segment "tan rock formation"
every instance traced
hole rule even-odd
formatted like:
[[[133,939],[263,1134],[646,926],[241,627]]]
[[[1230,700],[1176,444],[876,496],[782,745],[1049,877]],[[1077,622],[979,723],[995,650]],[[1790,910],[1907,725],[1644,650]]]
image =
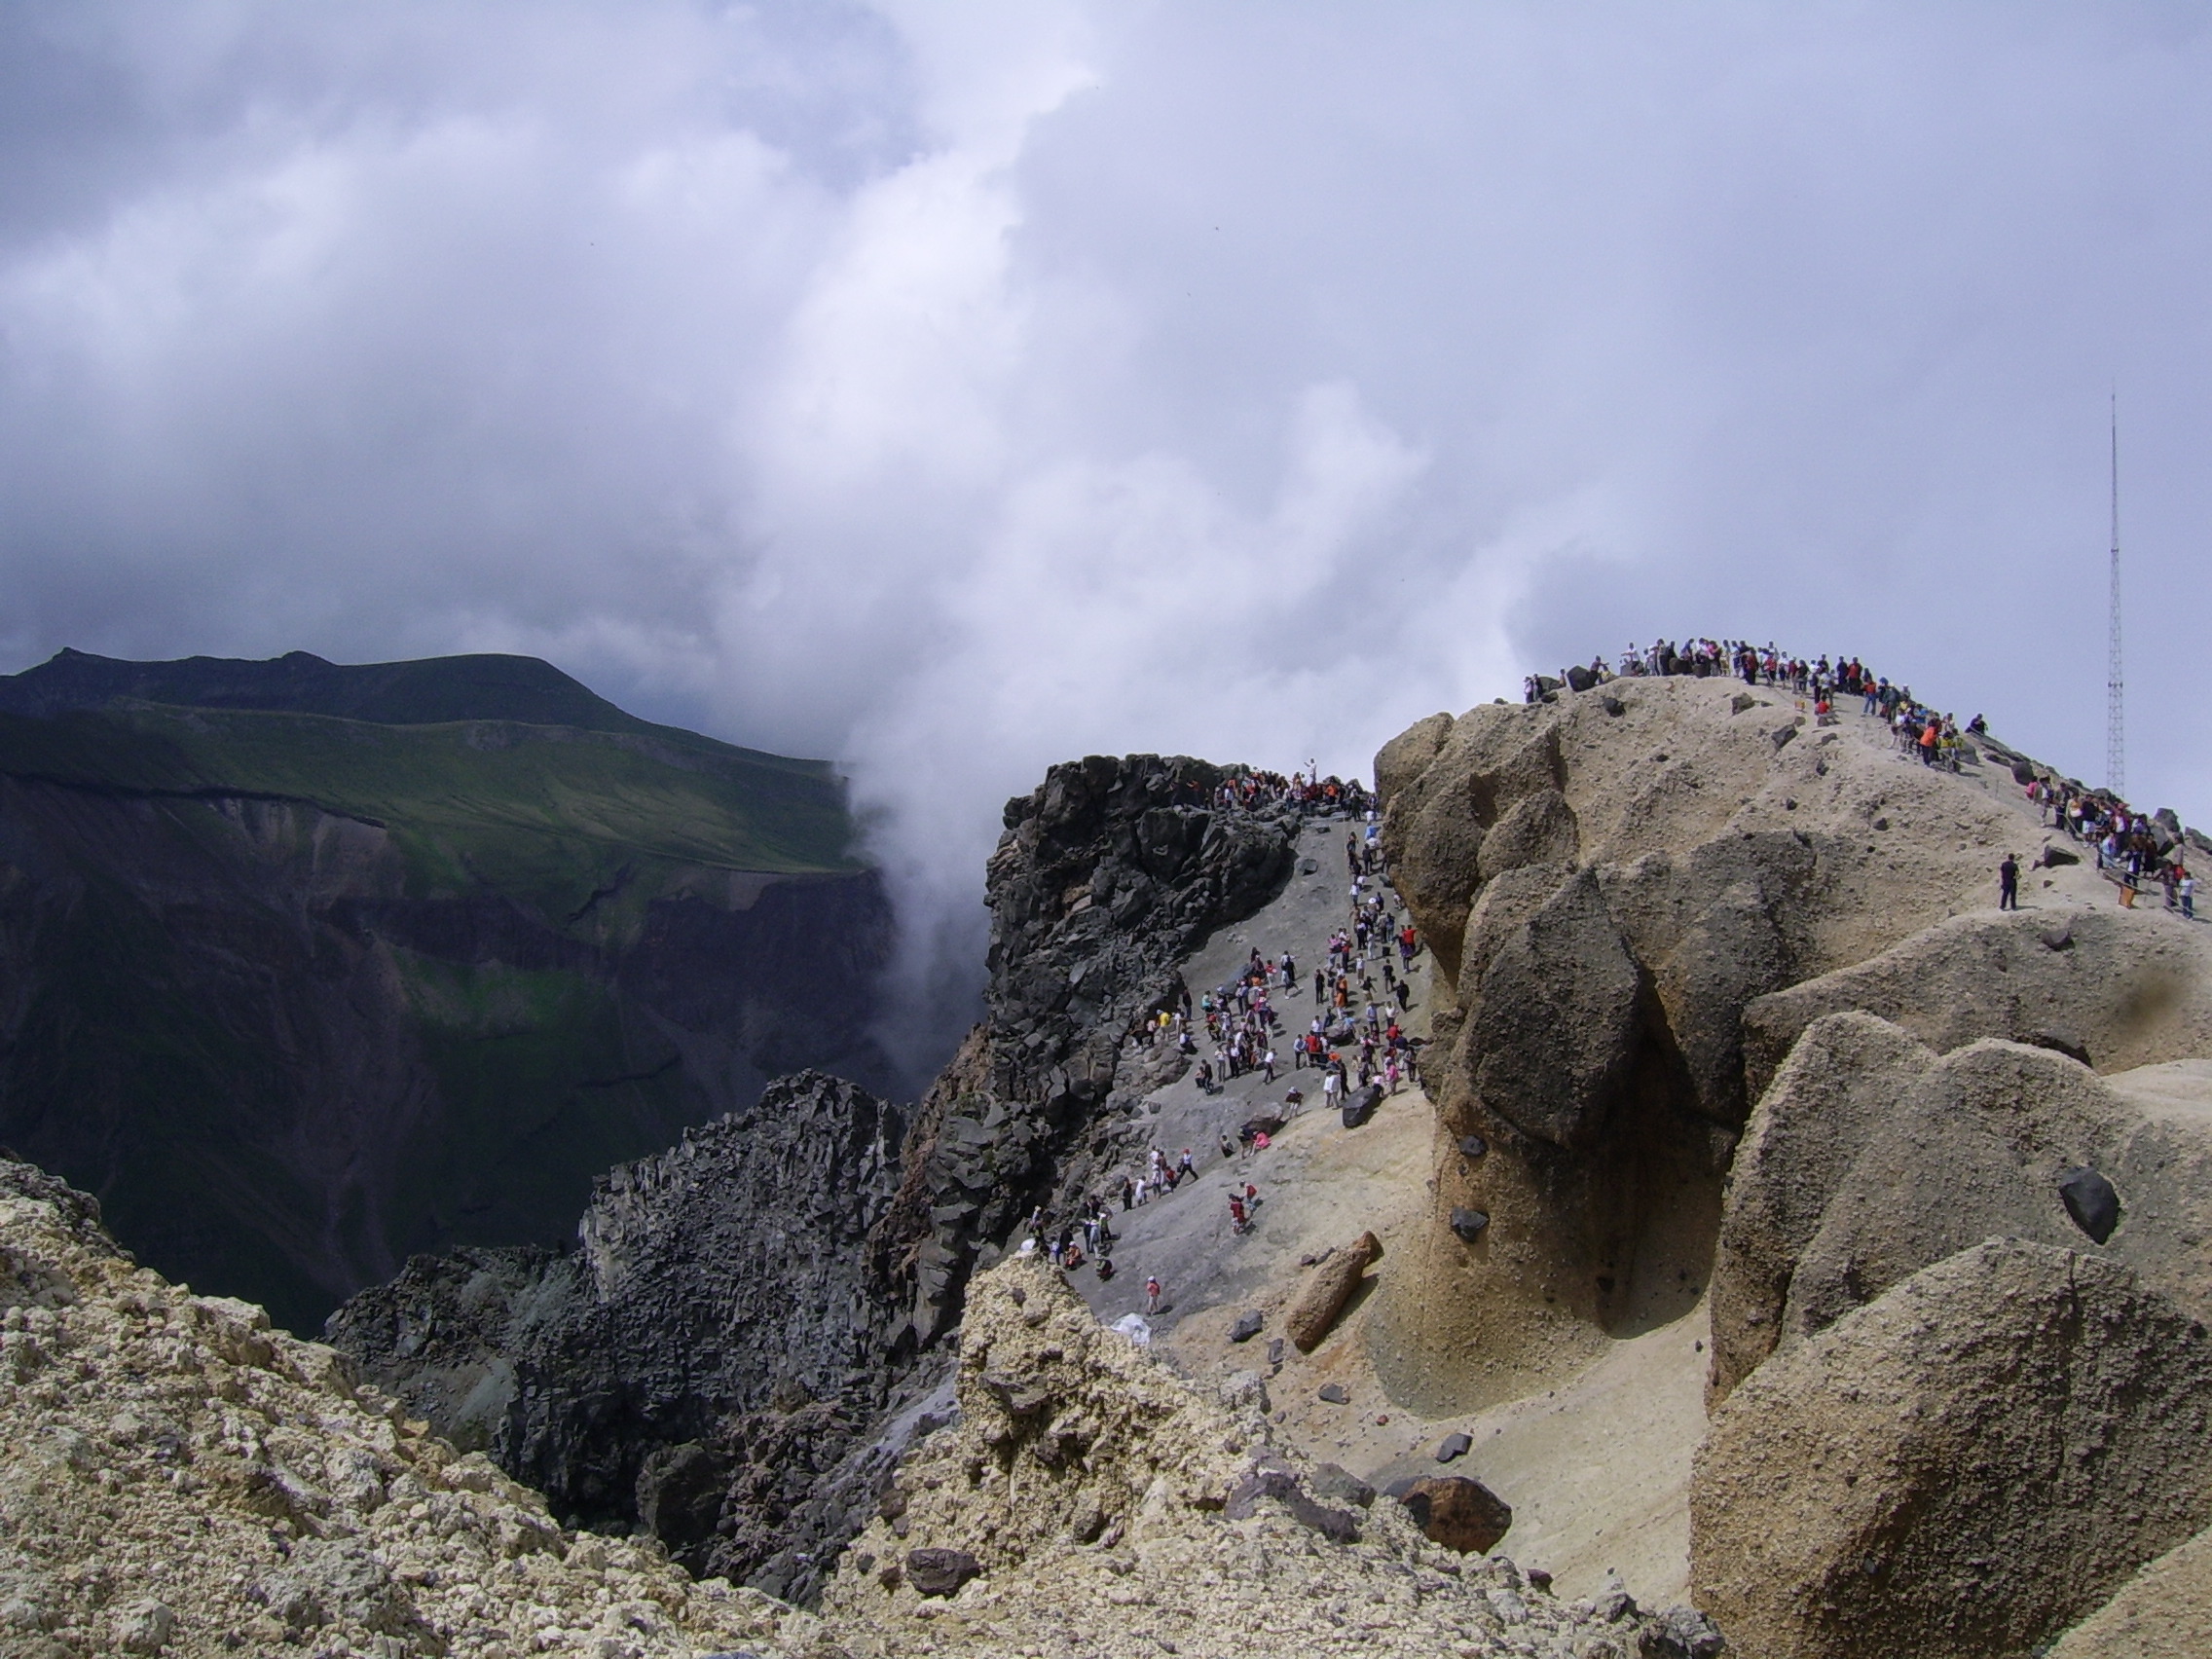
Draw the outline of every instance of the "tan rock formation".
[[[1699,1457],[1692,1502],[1692,1594],[1747,1659],[1859,1659],[1863,1654],[2021,1656],[2105,1602],[2143,1564],[2212,1521],[2212,1439],[2204,1432],[2212,1385],[2212,1340],[2201,1323],[2117,1264],[2040,1244],[1994,1238],[1924,1271],[1753,1372],[1717,1411]]]
[[[2212,1051],[2212,938],[2158,914],[2084,906],[2103,884],[2077,870],[2028,915],[1990,910],[1999,857],[2034,845],[2038,832],[2007,772],[1953,776],[1898,756],[1878,723],[1852,717],[1819,727],[1786,692],[1716,679],[1624,680],[1545,705],[1490,705],[1419,723],[1377,757],[1385,852],[1436,968],[1422,1078],[1439,1109],[1431,1228],[1378,1290],[1369,1330],[1374,1360],[1394,1399],[1432,1414],[1480,1407],[1541,1383],[1613,1335],[1650,1328],[1693,1307],[1714,1260],[1724,1178],[1747,1118],[1798,1037],[1822,1015],[1856,1010],[1880,1015],[1938,1053],[1992,1036],[2085,1054],[2106,1071]],[[1795,1241],[1784,1252],[1744,1239],[1766,1274],[1791,1268],[1845,1163],[1831,1140],[1821,1176],[1771,1223]],[[1729,1377],[1766,1350],[1741,1317],[1716,1309],[1727,1332],[1715,1359]],[[1463,1208],[1492,1218],[1477,1238],[1454,1236],[1449,1219]],[[1863,1079],[1823,1106],[1871,1109]],[[1483,1160],[1456,1154],[1468,1134],[1490,1143]]]
[[[1365,1232],[1349,1245],[1330,1252],[1317,1266],[1284,1315],[1284,1329],[1301,1352],[1310,1353],[1326,1337],[1360,1283],[1367,1268],[1380,1258],[1382,1246],[1372,1232]]]
[[[2212,1316],[2212,1069],[2194,1062],[2102,1081],[2078,1062],[2051,1051],[1985,1039],[1939,1057],[1886,1022],[1856,1014],[1825,1016],[1809,1026],[1754,1115],[1730,1181],[1714,1278],[1714,1357],[1710,1397],[1717,1399],[1771,1352],[1815,1333],[1921,1269],[1996,1233],[2122,1261],[2185,1309]],[[2119,1192],[2120,1223],[2107,1240],[2092,1240],[2067,1210],[2058,1186],[2067,1170],[2094,1168]]]
[[[1538,706],[1492,705],[1420,724],[1377,759],[1385,849],[1409,909],[1434,956],[1433,1041],[1422,1074],[1439,1113],[1432,1231],[1378,1290],[1370,1346],[1393,1396],[1428,1413],[1467,1409],[1518,1394],[1590,1353],[1606,1333],[1649,1328],[1693,1307],[1712,1262],[1723,1173],[1752,1098],[1745,1084],[1743,1008],[1760,996],[1868,957],[1986,896],[1997,857],[2020,835],[2015,816],[1978,789],[1899,759],[1868,727],[1813,728],[1785,693],[1713,679],[1629,680]],[[1449,1232],[1453,1211],[1486,1211],[1492,1225],[1471,1242]],[[1477,1161],[1456,1153],[1465,1135],[1480,1134],[1493,1150]]]
[[[2068,1633],[2047,1654],[2047,1659],[2175,1659],[2179,1656],[2212,1654],[2212,1530],[2199,1533],[2148,1565],[2110,1601]]]
[[[1780,1338],[1783,1310],[1799,1259],[1818,1233],[1830,1201],[1864,1147],[1888,1119],[1897,1098],[1934,1063],[1934,1053],[1887,1022],[1860,1013],[1827,1015],[1808,1026],[1747,1125],[1731,1172],[1711,1284],[1713,1340],[1709,1409],[1772,1353]]]
[[[1752,1091],[1761,1090],[1800,1032],[1822,1014],[1856,1008],[1892,1021],[1940,1052],[1986,1036],[2071,1051],[2105,1074],[2212,1052],[2212,986],[2201,934],[2151,909],[2072,906],[2022,912],[1983,912],[1950,918],[1867,960],[1760,998],[1745,1010],[1746,1068]]]

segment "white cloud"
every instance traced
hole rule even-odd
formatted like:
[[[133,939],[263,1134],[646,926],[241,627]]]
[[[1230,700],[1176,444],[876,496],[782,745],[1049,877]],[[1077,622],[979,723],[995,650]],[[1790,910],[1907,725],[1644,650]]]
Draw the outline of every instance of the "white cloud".
[[[2103,395],[2117,379],[2126,426],[2135,793],[2212,818],[2202,699],[2193,696],[2195,544],[2212,483],[2194,459],[2212,420],[2201,278],[2212,237],[2206,27],[2194,10],[1156,6],[1081,4],[404,4],[355,10],[208,3],[15,7],[0,23],[0,548],[11,667],[68,644],[128,653],[537,649],[652,712],[851,764],[904,889],[962,949],[999,798],[1084,749],[1163,748],[1351,769],[1410,718],[1515,689],[1521,675],[1661,632],[1751,633],[1869,659],[2092,776],[2102,737]]]

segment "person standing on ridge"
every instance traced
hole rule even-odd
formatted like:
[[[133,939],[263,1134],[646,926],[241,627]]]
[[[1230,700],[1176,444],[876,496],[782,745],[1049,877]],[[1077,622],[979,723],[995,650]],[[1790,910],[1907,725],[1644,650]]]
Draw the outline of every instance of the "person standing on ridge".
[[[1999,866],[2000,887],[2000,908],[2016,910],[2018,906],[2017,898],[2019,868],[2015,854],[2009,852]]]

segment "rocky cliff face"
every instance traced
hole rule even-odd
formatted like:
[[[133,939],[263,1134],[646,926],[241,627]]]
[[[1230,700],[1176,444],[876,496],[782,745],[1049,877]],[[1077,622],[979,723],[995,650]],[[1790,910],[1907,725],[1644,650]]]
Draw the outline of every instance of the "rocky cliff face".
[[[843,1526],[865,1490],[830,1502],[816,1487],[893,1393],[899,1311],[875,1291],[865,1242],[894,1192],[903,1124],[898,1113],[854,1085],[814,1072],[776,1081],[752,1109],[688,1131],[674,1149],[603,1175],[579,1226],[575,1252],[480,1251],[416,1259],[396,1280],[353,1298],[331,1322],[331,1341],[461,1445],[485,1448],[574,1523],[615,1528],[641,1519],[694,1571],[771,1583],[780,1593],[806,1595],[819,1579],[820,1538]]]
[[[312,1330],[345,1295],[390,1276],[411,1253],[467,1243],[554,1242],[571,1229],[597,1171],[670,1143],[684,1126],[751,1104],[768,1076],[823,1063],[883,1088],[891,1070],[868,1034],[891,921],[878,876],[843,858],[850,823],[830,773],[632,720],[545,665],[511,659],[391,665],[382,681],[322,664],[309,687],[352,715],[125,703],[79,706],[123,670],[191,668],[78,660],[5,682],[0,707],[35,703],[36,716],[0,714],[0,1139],[99,1196],[121,1236],[168,1275],[262,1302],[286,1325]],[[234,663],[144,687],[174,695],[289,694],[295,669]],[[444,718],[481,694],[510,714],[569,716],[596,726]]]
[[[1189,757],[1131,756],[1056,764],[1037,791],[1007,803],[1004,833],[987,868],[986,903],[993,912],[986,1019],[925,1103],[908,1164],[911,1196],[881,1241],[888,1269],[906,1285],[915,1339],[930,1342],[957,1319],[965,1280],[979,1252],[1002,1243],[1036,1202],[1055,1207],[1083,1191],[1132,1133],[1141,1094],[1121,1072],[1151,1059],[1127,1041],[1133,1021],[1181,995],[1177,963],[1214,929],[1258,911],[1291,875],[1299,818],[1289,805],[1255,812],[1214,805],[1224,771]]]
[[[1291,873],[1296,816],[1214,807],[1222,770],[1189,758],[1143,756],[1056,765],[1038,790],[1010,803],[986,886],[993,916],[988,1014],[915,1111],[913,1127],[863,1090],[819,1075],[778,1081],[756,1109],[691,1133],[678,1149],[602,1179],[579,1229],[579,1252],[472,1251],[413,1261],[396,1281],[357,1297],[331,1322],[331,1339],[438,1427],[546,1492],[561,1515],[598,1525],[644,1524],[690,1567],[810,1601],[841,1546],[874,1510],[878,1483],[904,1446],[950,1409],[939,1341],[958,1319],[970,1271],[1004,1245],[1033,1205],[1078,1192],[1134,1127],[1137,1099],[1115,1080],[1138,1059],[1126,1034],[1134,1018],[1179,995],[1176,960],[1211,930],[1267,903]]]

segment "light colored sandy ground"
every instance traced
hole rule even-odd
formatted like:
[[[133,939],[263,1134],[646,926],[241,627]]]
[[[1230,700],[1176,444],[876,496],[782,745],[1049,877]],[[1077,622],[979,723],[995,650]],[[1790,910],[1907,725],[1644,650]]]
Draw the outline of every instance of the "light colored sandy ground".
[[[1705,1314],[1702,1304],[1690,1316],[1634,1339],[1608,1345],[1595,1364],[1545,1392],[1469,1417],[1430,1419],[1410,1413],[1385,1396],[1370,1363],[1359,1307],[1309,1357],[1285,1345],[1281,1369],[1268,1380],[1280,1432],[1308,1455],[1340,1463],[1381,1488],[1403,1476],[1451,1471],[1475,1475],[1514,1507],[1515,1525],[1500,1548],[1522,1565],[1553,1571],[1559,1594],[1591,1595],[1616,1569],[1645,1605],[1665,1605],[1686,1595],[1690,1456],[1704,1433]],[[1169,1350],[1196,1375],[1224,1378],[1239,1370],[1267,1370],[1265,1346],[1307,1272],[1299,1259],[1373,1229],[1385,1246],[1377,1274],[1390,1272],[1392,1246],[1423,1222],[1433,1120],[1425,1098],[1408,1092],[1357,1131],[1316,1112],[1291,1125],[1284,1139],[1305,1156],[1276,1185],[1276,1208],[1290,1211],[1269,1242],[1270,1272],[1240,1300],[1191,1310],[1168,1338]],[[1245,1346],[1228,1341],[1235,1316],[1249,1308],[1266,1315],[1266,1330]],[[1447,1467],[1433,1460],[1439,1443],[1455,1429],[1469,1433],[1473,1452]],[[1320,1400],[1318,1389],[1334,1382],[1351,1396],[1342,1406]]]

